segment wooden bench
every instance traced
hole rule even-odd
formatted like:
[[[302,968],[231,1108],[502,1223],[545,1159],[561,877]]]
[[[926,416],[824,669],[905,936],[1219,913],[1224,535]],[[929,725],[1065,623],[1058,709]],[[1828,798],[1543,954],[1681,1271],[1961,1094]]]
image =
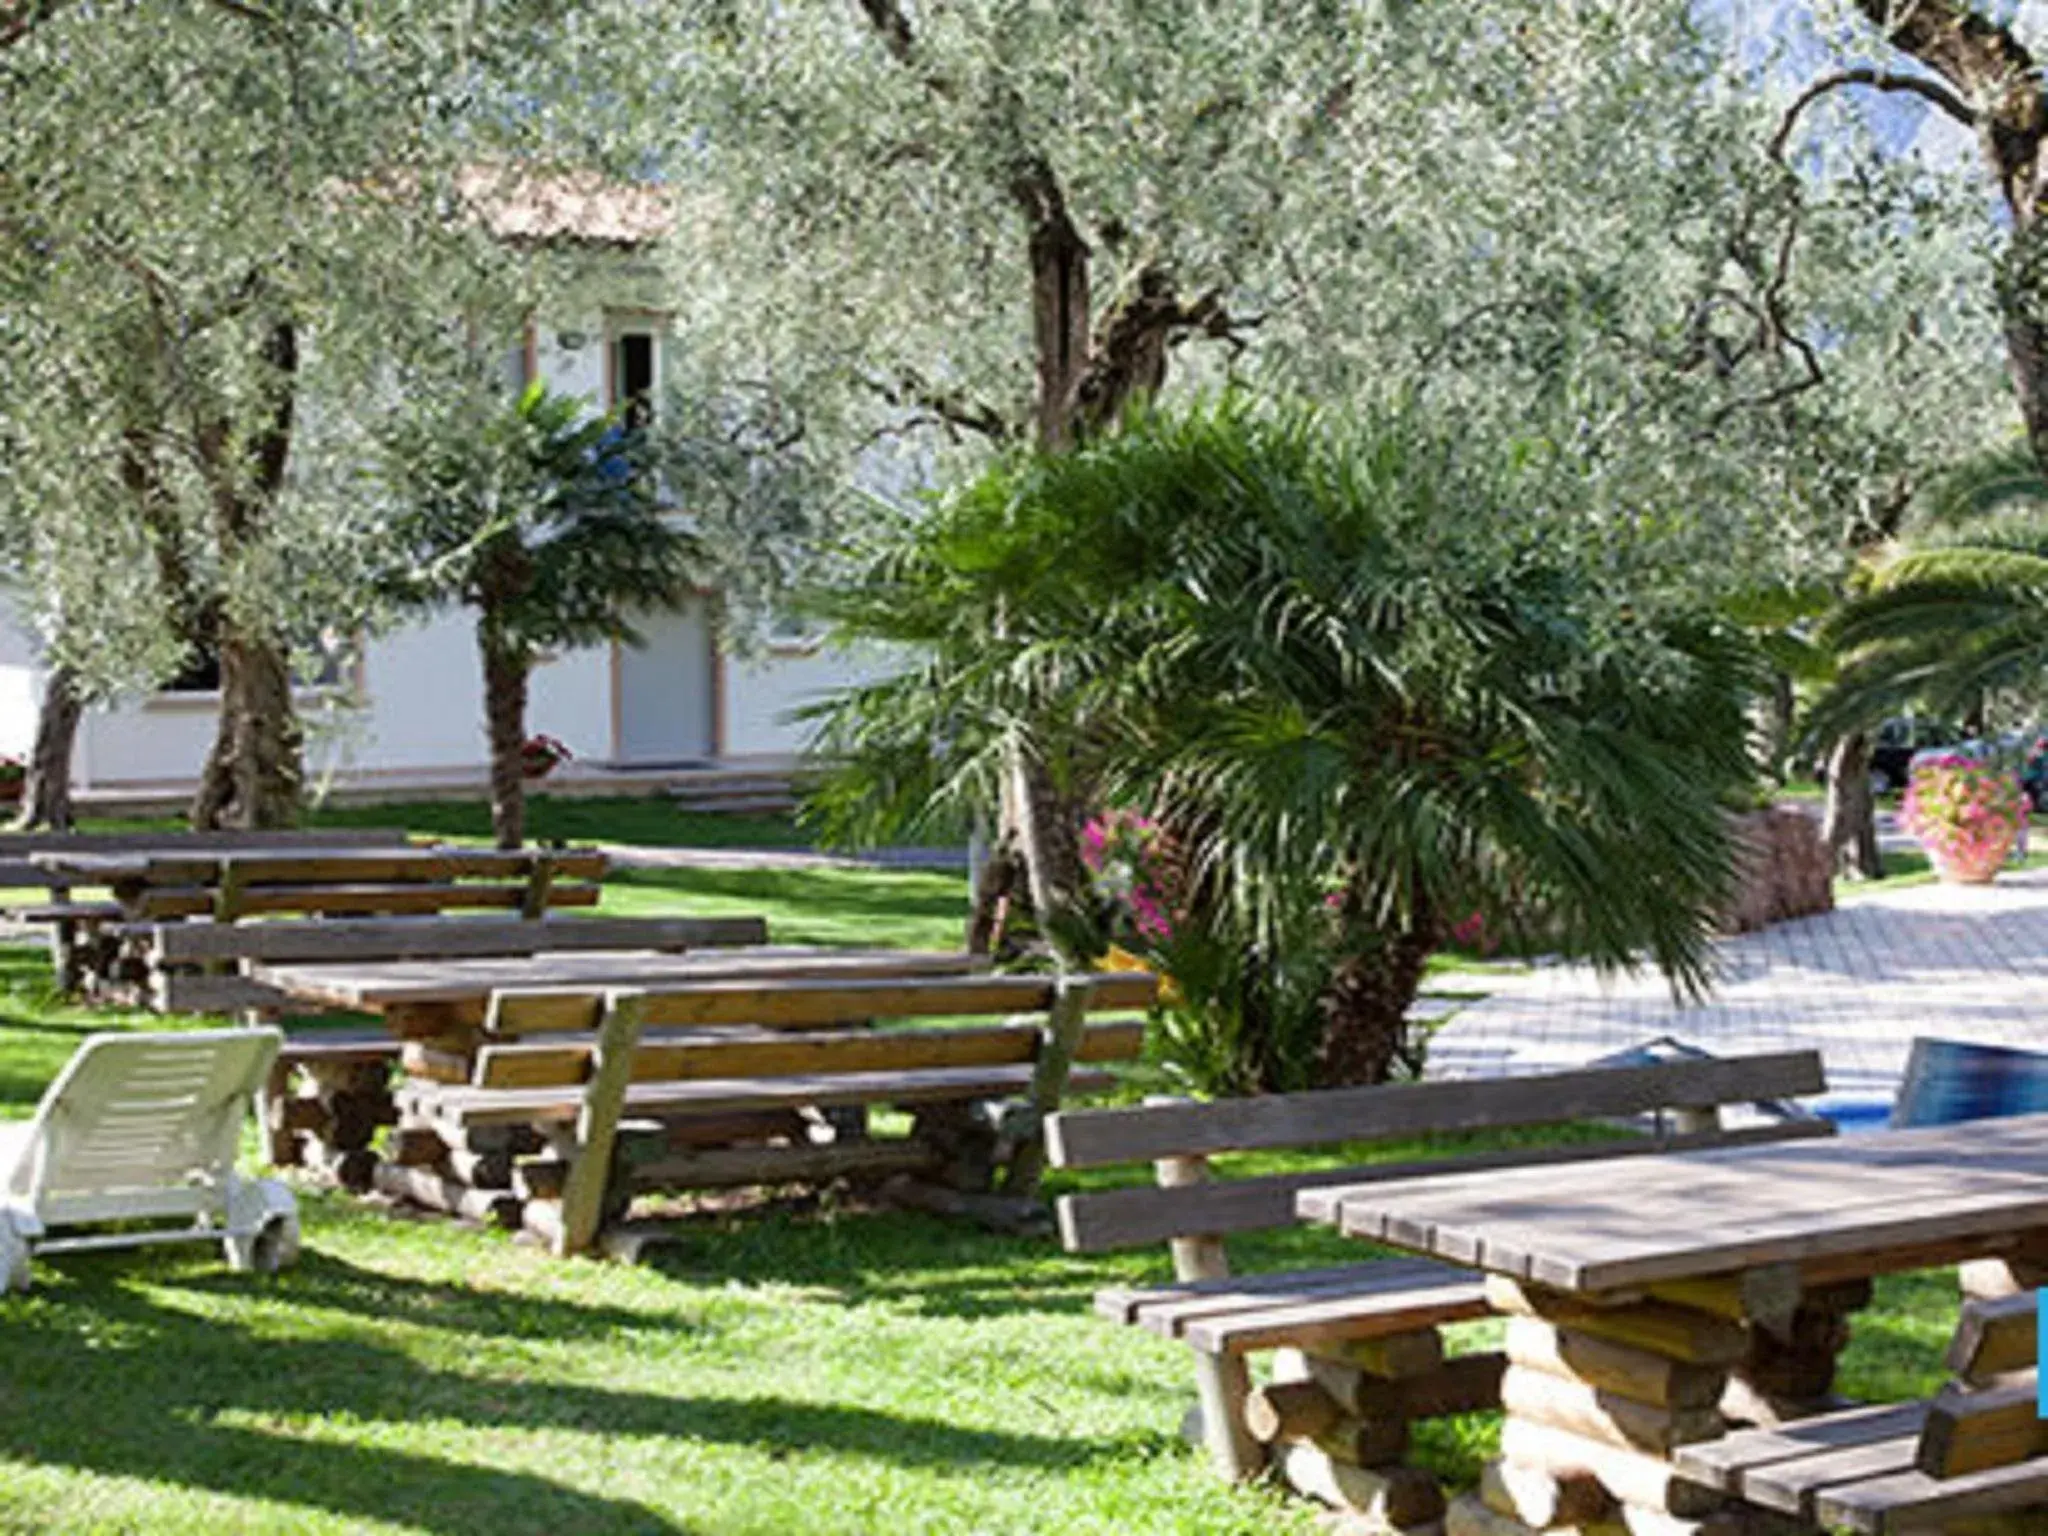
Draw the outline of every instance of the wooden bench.
[[[270,914],[388,916],[508,908],[531,920],[555,908],[597,905],[608,859],[599,849],[498,851],[443,847],[382,850],[294,851],[152,854],[140,878],[113,878],[117,896],[134,919],[143,921],[180,917],[209,917],[220,924]]]
[[[1158,1185],[1065,1195],[1057,1205],[1062,1240],[1071,1252],[1099,1252],[1166,1241],[1177,1279],[1162,1286],[1109,1288],[1095,1298],[1099,1314],[1189,1344],[1195,1357],[1202,1437],[1223,1473],[1245,1478],[1273,1459],[1295,1486],[1331,1502],[1364,1509],[1396,1527],[1428,1527],[1443,1511],[1442,1492],[1426,1474],[1399,1464],[1411,1419],[1497,1405],[1502,1363],[1497,1355],[1445,1362],[1440,1326],[1489,1314],[1479,1275],[1431,1260],[1388,1259],[1294,1272],[1233,1276],[1224,1246],[1225,1235],[1292,1226],[1297,1196],[1307,1190],[1388,1180],[1831,1134],[1827,1121],[1800,1117],[1729,1130],[1720,1126],[1720,1106],[1789,1099],[1823,1089],[1821,1062],[1813,1051],[1740,1058],[1663,1061],[1500,1080],[1436,1082],[1056,1114],[1047,1122],[1046,1147],[1053,1166],[1079,1169],[1151,1160]],[[1654,1115],[1644,1136],[1217,1181],[1211,1157]],[[1246,1356],[1276,1348],[1275,1384],[1254,1395]]]
[[[74,883],[54,876],[32,860],[43,854],[127,854],[164,849],[213,852],[271,850],[317,847],[379,848],[407,846],[407,833],[401,828],[352,828],[323,830],[142,832],[104,833],[58,832],[0,833],[0,888],[45,890],[48,901],[13,911],[18,919],[48,925],[59,984],[72,989],[82,959],[79,941],[103,924],[118,922],[123,914],[118,902],[89,902],[73,899]]]
[[[2019,1536],[2048,1529],[2048,1426],[2037,1416],[2037,1294],[2030,1292],[2000,1299],[1966,1301],[1946,1360],[1954,1380],[1929,1402],[1853,1409],[1745,1432],[1679,1449],[1676,1462],[1682,1475],[1771,1511],[1872,1536],[1967,1529],[1974,1536],[2000,1531]]]
[[[524,1206],[518,1218],[566,1254],[590,1247],[603,1217],[621,1211],[638,1191],[820,1181],[845,1176],[930,1175],[955,1188],[984,1188],[1007,1149],[1035,1141],[1038,1124],[1066,1089],[1106,1086],[1099,1064],[1138,1056],[1143,1023],[1088,1023],[1088,1012],[1143,1010],[1155,999],[1156,979],[1139,973],[1069,978],[975,975],[851,981],[826,978],[693,983],[639,991],[499,991],[492,997],[483,1046],[464,1082],[409,1081],[399,1094],[402,1133],[428,1144],[419,1161],[434,1162],[434,1142],[474,1168],[477,1156],[534,1152],[514,1168],[491,1167]],[[876,1019],[989,1017],[1031,1015],[1029,1022],[890,1031],[865,1028]],[[866,1112],[875,1105],[908,1109],[915,1119],[907,1139],[869,1138]],[[456,1209],[465,1193],[394,1172],[391,1192],[426,1195],[425,1203]],[[999,1121],[980,1106],[1017,1096],[1027,1110]],[[436,1176],[458,1183],[445,1158]]]
[[[72,921],[93,925],[102,940],[75,969],[79,983],[112,1001],[210,1012],[263,1004],[264,999],[232,1000],[237,987],[159,982],[160,931],[170,919],[207,918],[215,929],[237,928],[248,918],[367,920],[401,915],[430,916],[511,909],[529,923],[558,908],[596,906],[607,859],[597,850],[511,851],[369,846],[345,848],[267,848],[223,851],[153,848],[130,854],[65,854],[59,867],[41,855],[48,878],[88,878],[98,871],[114,892],[114,907],[71,912]],[[171,963],[170,972],[225,974],[238,969],[232,944],[206,957]]]

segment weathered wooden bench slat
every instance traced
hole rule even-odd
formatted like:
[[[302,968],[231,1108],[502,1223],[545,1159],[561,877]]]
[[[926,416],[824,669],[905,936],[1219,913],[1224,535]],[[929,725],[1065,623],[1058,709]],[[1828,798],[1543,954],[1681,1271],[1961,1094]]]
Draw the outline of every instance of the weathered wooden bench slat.
[[[119,902],[105,901],[81,901],[76,902],[51,902],[13,909],[12,915],[20,920],[36,923],[51,923],[81,921],[92,922],[115,922],[125,914]]]
[[[633,1059],[634,1081],[783,1076],[839,1071],[886,1071],[1021,1064],[1033,1061],[1042,1035],[1037,1025],[1019,1024],[967,1028],[812,1033],[752,1031],[742,1026],[722,1026],[691,1039],[644,1041]],[[473,1082],[477,1088],[499,1089],[568,1086],[583,1081],[591,1049],[587,1041],[488,1045],[479,1052]],[[1144,1026],[1140,1020],[1088,1025],[1076,1059],[1091,1062],[1135,1059],[1142,1049]]]
[[[1107,1293],[1097,1296],[1097,1313],[1104,1313],[1106,1296],[1122,1297],[1130,1305],[1120,1319],[1166,1337],[1179,1337],[1187,1322],[1249,1310],[1261,1310],[1334,1295],[1360,1296],[1445,1280],[1477,1281],[1473,1273],[1427,1259],[1389,1259],[1307,1271],[1274,1272],[1208,1282],[1172,1283],[1149,1288]]]
[[[1941,1530],[1943,1521],[2029,1510],[2048,1504],[2048,1463],[2030,1462],[1939,1480],[1917,1471],[1905,1470],[1820,1490],[1814,1501],[1814,1517],[1830,1525],[1879,1536],[1910,1530],[1921,1534]]]
[[[526,884],[362,883],[260,886],[246,889],[238,904],[240,913],[434,913],[450,908],[523,908],[529,895]],[[216,909],[215,891],[203,886],[160,886],[138,894],[130,909],[141,918],[211,915]],[[549,907],[595,906],[601,901],[602,887],[588,884],[554,884],[546,892]]]
[[[2048,1424],[2038,1414],[2039,1391],[2033,1370],[2016,1372],[2008,1381],[1979,1389],[1951,1386],[1932,1399],[1921,1435],[1915,1463],[1918,1470],[1938,1478],[1947,1478],[2023,1461],[2048,1449]]]
[[[1490,1316],[1483,1283],[1476,1277],[1409,1282],[1347,1295],[1309,1296],[1291,1304],[1188,1320],[1177,1333],[1195,1348],[1211,1354],[1247,1352],[1289,1346],[1306,1348],[1388,1335]]]
[[[2037,1363],[2038,1312],[2035,1295],[2025,1293],[2004,1298],[1977,1300],[1965,1308],[1947,1356],[1947,1368],[1967,1382],[1976,1385]]]
[[[1298,1214],[1313,1214],[1312,1191],[1328,1202],[1361,1185],[1416,1177],[1746,1145],[1831,1136],[1831,1123],[1815,1118],[1657,1137],[1617,1135],[1613,1140],[1455,1155],[1290,1174],[1258,1176],[1165,1189],[1144,1187],[1093,1192],[1060,1200],[1057,1210],[1063,1242],[1071,1252],[1102,1252],[1198,1233],[1225,1235],[1289,1224]]]
[[[649,992],[648,1022],[676,1026],[753,1023],[768,1026],[813,1028],[876,1019],[1044,1011],[1051,1007],[1057,982],[1050,976],[988,976],[899,980],[707,982]],[[1148,1008],[1157,996],[1158,979],[1146,973],[1112,973],[1099,977],[1089,1006],[1096,1012]]]
[[[103,872],[111,879],[141,879],[150,886],[218,885],[230,868],[244,887],[338,883],[444,883],[472,879],[504,880],[526,876],[543,866],[559,877],[595,881],[607,872],[608,858],[595,849],[501,850],[445,848],[351,848],[330,853],[317,848],[198,851],[161,844],[131,854],[88,852],[37,855],[46,871],[59,860],[77,878]]]
[[[323,847],[404,847],[410,838],[403,828],[337,828],[320,830],[122,832],[0,833],[0,887],[38,887],[50,884],[49,870],[34,862],[35,855],[114,854],[183,849],[241,851],[268,848]]]
[[[409,958],[513,957],[530,954],[598,950],[680,951],[693,948],[759,945],[767,943],[766,921],[758,917],[617,917],[564,915],[534,920],[438,914],[429,916],[329,921],[316,917],[288,921],[211,924],[173,923],[128,925],[123,935],[138,941],[158,963],[204,963],[218,960],[291,961],[395,960]]]
[[[942,1068],[913,1072],[859,1072],[807,1075],[776,1079],[723,1079],[681,1083],[639,1083],[627,1089],[624,1113],[639,1116],[843,1104],[914,1104],[998,1098],[1020,1093],[1031,1085],[1031,1068],[1027,1066]],[[435,1085],[414,1085],[411,1091],[423,1111],[446,1123],[463,1126],[575,1120],[582,1096],[577,1091],[446,1088]],[[1070,1081],[1077,1090],[1107,1087],[1114,1079],[1102,1072],[1075,1072]]]
[[[1720,1439],[1680,1447],[1675,1456],[1680,1470],[1690,1479],[1732,1493],[1741,1493],[1744,1479],[1752,1473],[1779,1464],[1808,1458],[1847,1446],[1917,1437],[1927,1412],[1926,1403],[1907,1403],[1855,1409],[1779,1426],[1734,1432]]]
[[[1807,1456],[1750,1470],[1742,1477],[1742,1495],[1750,1502],[1785,1513],[1812,1518],[1819,1497],[1826,1489],[1912,1469],[1918,1438],[1917,1431],[1884,1439],[1849,1444]]]
[[[1737,1058],[1671,1061],[1642,1066],[1599,1067],[1527,1078],[1455,1080],[1258,1097],[1205,1104],[1206,1114],[1190,1117],[1180,1105],[1068,1113],[1053,1128],[1052,1154],[1063,1167],[1090,1167],[1142,1160],[1507,1128],[1645,1113],[1654,1110],[1792,1097],[1821,1091],[1825,1082],[1818,1052],[1798,1051]]]
[[[1406,1260],[1385,1260],[1288,1271],[1223,1276],[1212,1279],[1180,1280],[1153,1285],[1104,1288],[1095,1294],[1093,1305],[1097,1314],[1119,1324],[1136,1324],[1141,1310],[1150,1305],[1215,1295],[1261,1301],[1275,1295],[1294,1295],[1315,1287],[1338,1288],[1356,1282],[1361,1270],[1411,1262]],[[1411,1261],[1426,1264],[1441,1272],[1445,1268],[1430,1260]]]

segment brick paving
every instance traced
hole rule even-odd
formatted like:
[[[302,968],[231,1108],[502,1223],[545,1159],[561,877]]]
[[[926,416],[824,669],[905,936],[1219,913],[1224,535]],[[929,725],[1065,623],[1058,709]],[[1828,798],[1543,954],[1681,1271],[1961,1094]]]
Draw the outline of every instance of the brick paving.
[[[2048,870],[2010,871],[1989,887],[1922,885],[1852,896],[1834,912],[1723,941],[1716,946],[1718,984],[1704,1000],[1681,1004],[1656,972],[1603,980],[1587,966],[1553,964],[1471,981],[1491,994],[1460,1009],[1430,1042],[1429,1075],[1447,1077],[1505,1075],[1573,1066],[1658,1036],[1672,1036],[1717,1054],[1810,1047],[1822,1050],[1832,1093],[1850,1097],[1889,1098],[1897,1087],[1912,1038],[1923,1035],[2048,1050]]]

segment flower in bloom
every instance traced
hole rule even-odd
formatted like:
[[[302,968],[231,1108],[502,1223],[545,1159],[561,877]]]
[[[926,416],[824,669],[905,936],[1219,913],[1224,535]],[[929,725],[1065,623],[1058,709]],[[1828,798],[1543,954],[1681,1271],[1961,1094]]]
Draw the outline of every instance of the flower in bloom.
[[[1939,861],[1971,863],[2002,857],[2028,820],[2029,802],[2015,776],[1989,763],[1960,754],[1948,753],[1915,761],[1900,813],[1901,824]]]
[[[1093,819],[1081,831],[1081,855],[1099,894],[1109,899],[1140,939],[1156,943],[1172,938],[1173,924],[1167,892],[1169,882],[1164,835],[1156,822],[1134,811],[1114,808]]]

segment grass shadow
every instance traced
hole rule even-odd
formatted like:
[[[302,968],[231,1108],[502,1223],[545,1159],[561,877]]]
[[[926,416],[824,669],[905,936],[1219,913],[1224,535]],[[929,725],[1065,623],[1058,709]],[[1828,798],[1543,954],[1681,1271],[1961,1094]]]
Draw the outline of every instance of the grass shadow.
[[[1136,1453],[1136,1445],[964,1427],[928,1417],[775,1394],[669,1395],[531,1378],[519,1363],[505,1373],[434,1368],[372,1333],[372,1325],[415,1324],[473,1334],[481,1341],[572,1345],[634,1329],[672,1333],[674,1317],[394,1278],[310,1252],[297,1270],[268,1283],[216,1273],[192,1274],[158,1254],[80,1257],[43,1270],[30,1297],[0,1302],[8,1387],[0,1397],[0,1454],[14,1460],[318,1508],[351,1519],[392,1521],[439,1533],[690,1531],[648,1505],[449,1455],[445,1448],[363,1444],[363,1424],[482,1431],[745,1446],[773,1458],[823,1452],[952,1473],[989,1465],[1058,1472]],[[363,1317],[307,1328],[307,1308]],[[350,1427],[357,1444],[340,1445],[318,1428],[323,1420]]]

